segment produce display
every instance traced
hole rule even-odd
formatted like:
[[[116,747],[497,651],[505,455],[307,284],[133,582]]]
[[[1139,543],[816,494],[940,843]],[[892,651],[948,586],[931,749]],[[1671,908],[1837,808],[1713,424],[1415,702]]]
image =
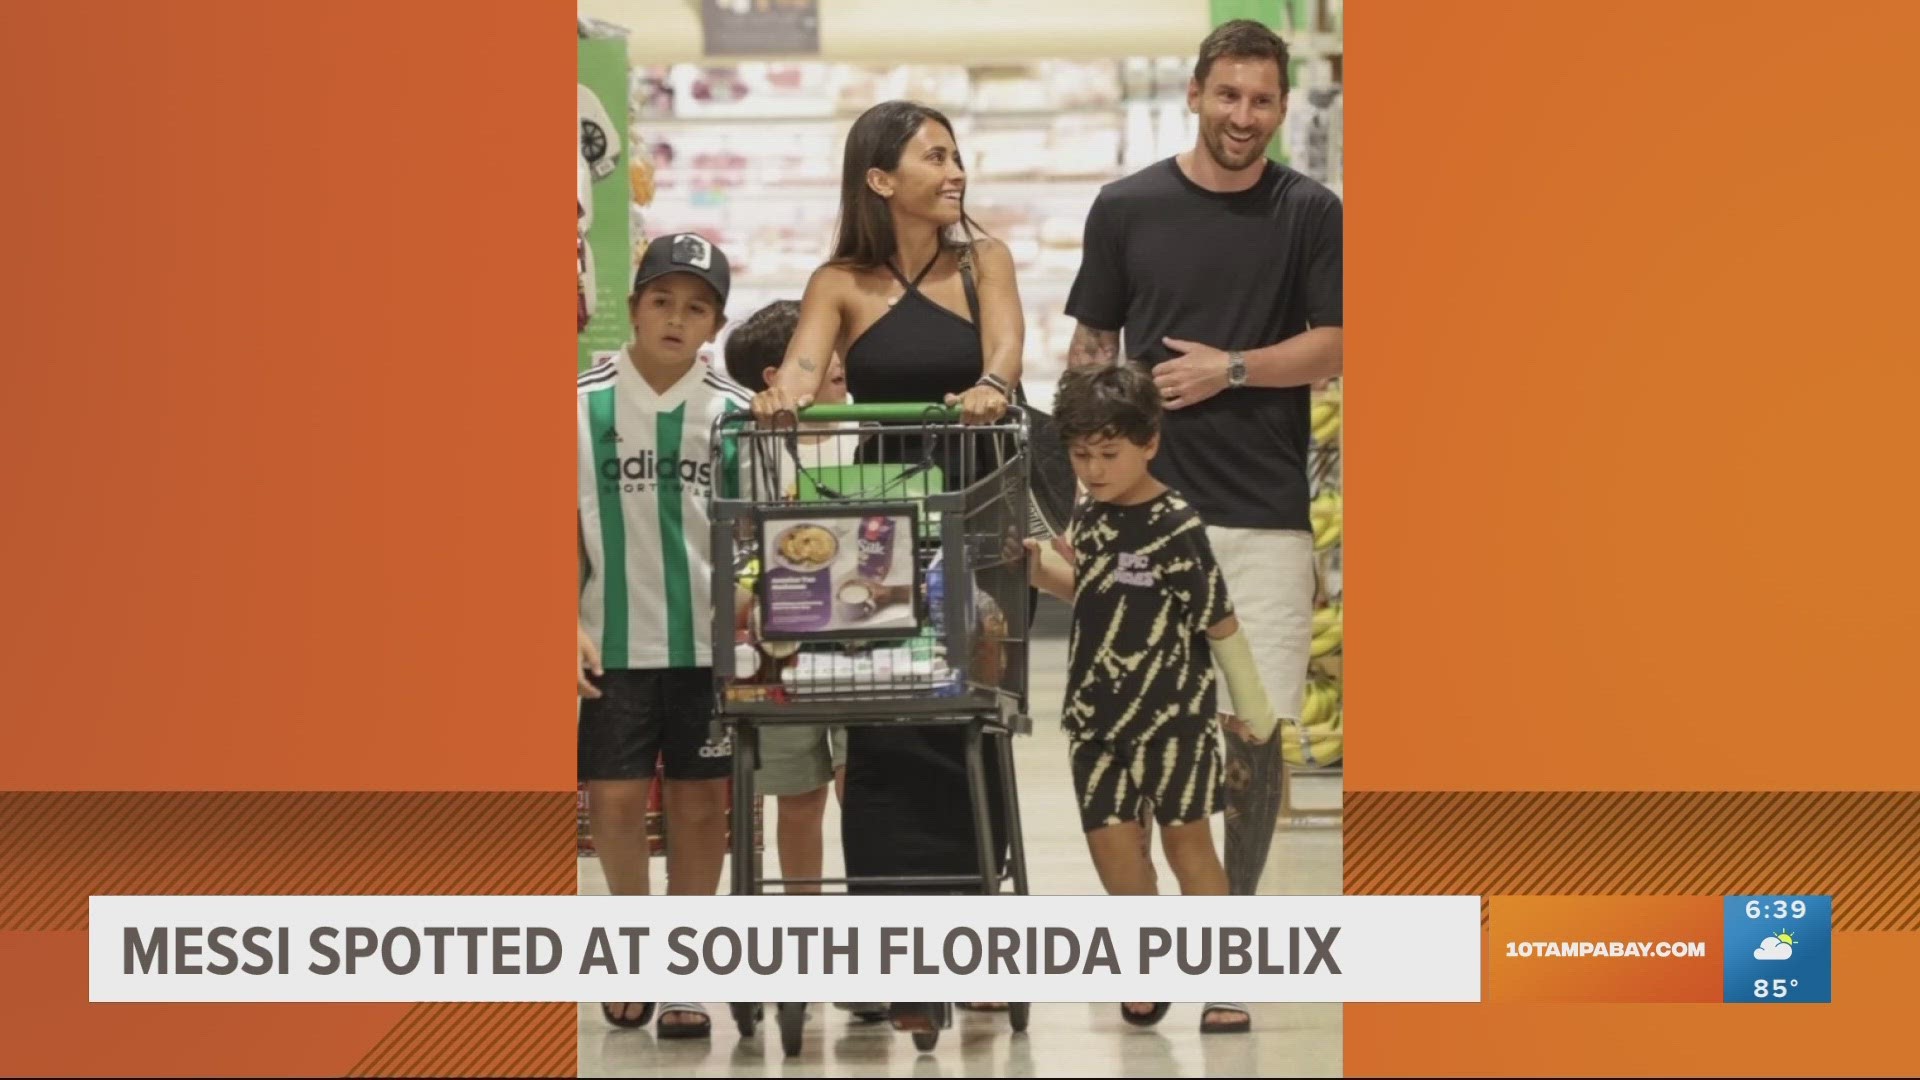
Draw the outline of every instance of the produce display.
[[[1311,415],[1312,435],[1309,470],[1314,493],[1310,503],[1310,518],[1321,586],[1318,606],[1313,617],[1310,670],[1299,721],[1283,722],[1277,735],[1285,762],[1295,769],[1313,769],[1338,764],[1343,757],[1344,687],[1343,665],[1344,615],[1340,573],[1343,530],[1343,500],[1340,485],[1340,443],[1343,417],[1342,396],[1338,379],[1315,391]]]

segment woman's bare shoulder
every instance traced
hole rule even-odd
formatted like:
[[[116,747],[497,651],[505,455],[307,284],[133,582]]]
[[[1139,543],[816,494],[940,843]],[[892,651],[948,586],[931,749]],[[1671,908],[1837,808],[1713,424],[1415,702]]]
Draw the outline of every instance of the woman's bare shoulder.
[[[1005,242],[995,237],[987,236],[981,236],[973,239],[972,244],[976,257],[991,258],[1003,258],[1011,259],[1010,250]]]
[[[991,277],[1000,275],[1013,276],[1015,267],[1010,248],[1005,242],[993,237],[980,237],[972,241],[973,260],[983,277]]]
[[[849,289],[857,285],[860,279],[860,272],[855,268],[845,264],[830,262],[821,265],[814,270],[809,280],[809,288],[819,288],[840,291]]]

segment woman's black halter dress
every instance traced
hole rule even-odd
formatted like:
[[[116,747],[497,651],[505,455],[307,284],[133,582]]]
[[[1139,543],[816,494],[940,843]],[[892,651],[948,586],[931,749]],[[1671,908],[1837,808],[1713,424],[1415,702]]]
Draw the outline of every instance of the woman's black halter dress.
[[[846,797],[842,810],[842,840],[848,877],[934,874],[969,875],[979,872],[965,767],[965,734],[959,729],[856,727],[848,728]],[[906,290],[887,313],[848,347],[844,360],[849,395],[856,403],[939,402],[974,386],[983,372],[983,344],[978,326],[923,294],[918,286],[939,259],[939,253],[911,282],[889,265]],[[1011,750],[1000,737],[986,739],[987,782],[997,868],[1005,865],[1007,839],[998,756]],[[984,463],[978,450],[968,463],[956,449],[944,448],[933,455],[950,488],[969,482]],[[909,440],[889,436],[879,450],[907,465],[927,458],[926,449]],[[857,886],[849,891],[867,893],[946,893],[966,891],[952,886]]]

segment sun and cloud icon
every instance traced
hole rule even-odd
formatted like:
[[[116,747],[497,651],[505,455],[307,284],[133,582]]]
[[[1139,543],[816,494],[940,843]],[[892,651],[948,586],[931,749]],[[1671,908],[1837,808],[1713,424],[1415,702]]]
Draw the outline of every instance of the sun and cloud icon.
[[[1764,938],[1758,947],[1753,951],[1753,957],[1757,960],[1788,960],[1793,954],[1794,940],[1789,932],[1783,930],[1777,934]]]

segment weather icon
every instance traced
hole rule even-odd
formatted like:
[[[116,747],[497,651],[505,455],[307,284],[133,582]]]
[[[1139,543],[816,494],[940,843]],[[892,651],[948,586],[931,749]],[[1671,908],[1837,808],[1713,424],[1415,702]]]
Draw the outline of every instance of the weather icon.
[[[1753,952],[1753,957],[1757,960],[1788,960],[1793,954],[1794,940],[1789,932],[1783,930],[1775,935],[1764,938],[1760,944]]]

